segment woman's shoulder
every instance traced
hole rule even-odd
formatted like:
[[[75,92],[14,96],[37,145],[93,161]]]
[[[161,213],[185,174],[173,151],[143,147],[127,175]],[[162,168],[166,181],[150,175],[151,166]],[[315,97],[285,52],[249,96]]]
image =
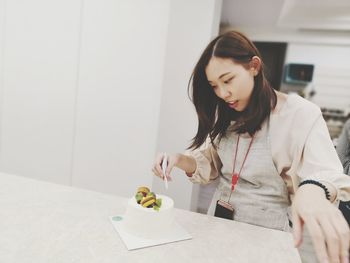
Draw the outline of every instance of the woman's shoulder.
[[[278,113],[279,115],[284,116],[298,115],[301,118],[309,118],[314,116],[315,117],[319,116],[321,113],[320,107],[315,104],[296,94],[283,94],[283,95],[279,93],[278,98],[281,102],[280,109],[279,107]]]
[[[306,139],[308,135],[322,115],[319,107],[311,102],[303,98],[296,94],[284,94],[284,101],[282,106],[278,112],[273,112],[270,121],[270,132],[271,136],[275,138],[280,138],[276,141],[284,142],[293,153],[295,149],[304,145]]]

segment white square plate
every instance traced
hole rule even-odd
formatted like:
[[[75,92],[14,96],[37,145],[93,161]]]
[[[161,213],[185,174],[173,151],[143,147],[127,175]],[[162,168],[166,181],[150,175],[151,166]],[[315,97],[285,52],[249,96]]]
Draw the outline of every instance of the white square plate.
[[[176,223],[174,225],[169,232],[168,232],[161,237],[153,239],[147,239],[139,237],[127,232],[124,226],[123,221],[123,215],[110,216],[111,222],[129,251],[130,250],[137,249],[169,243],[174,242],[191,239],[193,237],[187,233],[181,226]]]

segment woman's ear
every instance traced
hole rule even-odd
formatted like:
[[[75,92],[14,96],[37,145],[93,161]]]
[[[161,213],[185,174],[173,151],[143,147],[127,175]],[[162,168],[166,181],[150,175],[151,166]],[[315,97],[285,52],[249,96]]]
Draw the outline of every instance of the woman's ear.
[[[257,76],[261,68],[261,63],[262,65],[261,59],[257,56],[253,56],[250,62],[250,69],[254,76]]]

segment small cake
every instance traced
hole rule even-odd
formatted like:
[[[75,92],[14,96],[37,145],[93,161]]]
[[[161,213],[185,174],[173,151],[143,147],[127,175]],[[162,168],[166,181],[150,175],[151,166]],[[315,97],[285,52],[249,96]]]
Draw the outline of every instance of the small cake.
[[[157,195],[149,190],[147,187],[139,187],[135,196],[129,199],[124,217],[123,223],[127,232],[131,233],[131,234],[145,238],[160,238],[168,233],[172,229],[174,222],[174,203],[172,199],[163,195]]]

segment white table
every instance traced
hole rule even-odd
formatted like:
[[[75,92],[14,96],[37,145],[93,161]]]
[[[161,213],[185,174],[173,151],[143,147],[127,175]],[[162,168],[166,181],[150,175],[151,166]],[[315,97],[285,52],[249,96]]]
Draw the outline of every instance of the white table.
[[[153,247],[128,251],[109,220],[109,216],[124,213],[127,199],[101,193],[69,187],[17,176],[0,173],[0,262],[13,263],[56,263],[80,262],[85,263],[96,262],[100,263],[133,262],[151,263],[158,262],[164,263],[179,262],[225,262],[246,263],[257,262],[261,263],[270,262],[296,263],[301,262],[297,251],[293,246],[291,234],[204,215],[187,211],[176,209],[175,213],[176,221],[192,235],[194,239]]]

